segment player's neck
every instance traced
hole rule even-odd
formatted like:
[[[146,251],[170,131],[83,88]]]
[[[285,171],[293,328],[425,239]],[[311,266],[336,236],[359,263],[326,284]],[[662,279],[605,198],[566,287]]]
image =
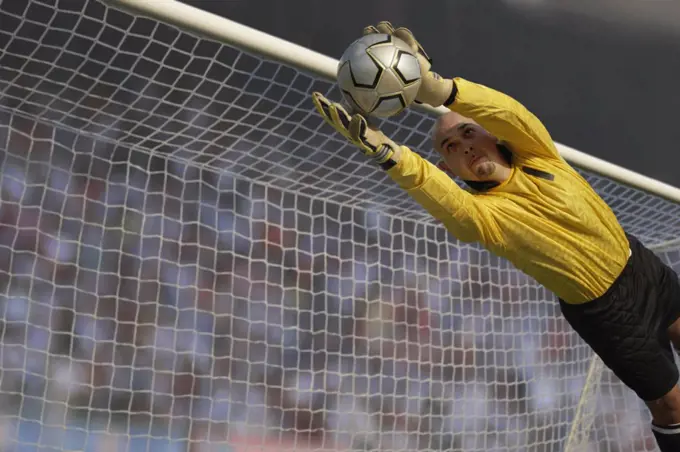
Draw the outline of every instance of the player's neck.
[[[497,168],[492,175],[493,179],[497,182],[502,183],[509,179],[512,173],[512,168],[510,165],[506,165],[496,164]]]
[[[509,164],[498,162],[494,162],[491,171],[484,178],[484,182],[503,183],[511,176],[512,172],[512,166]]]

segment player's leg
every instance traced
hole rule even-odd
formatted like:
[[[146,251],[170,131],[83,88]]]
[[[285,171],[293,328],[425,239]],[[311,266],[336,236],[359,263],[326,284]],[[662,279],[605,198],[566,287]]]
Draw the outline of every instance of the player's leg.
[[[627,266],[617,280],[604,296],[582,305],[569,305],[561,301],[562,313],[572,326],[626,386],[633,390],[648,406],[653,416],[653,431],[661,452],[680,451],[680,410],[680,390],[677,386],[679,374],[671,348],[668,327],[680,317],[680,286],[677,281],[677,276],[652,253],[639,243],[634,237],[630,237],[632,254]]]
[[[680,386],[675,385],[674,388],[661,398],[654,401],[645,402],[649,409],[652,415],[654,423],[659,426],[680,425]]]
[[[658,443],[663,450],[680,450],[680,388],[677,384],[672,390],[660,399],[646,403],[652,415],[653,419],[652,430]],[[668,336],[673,345],[676,350],[680,350],[680,319],[676,319],[668,329]]]
[[[586,319],[576,317],[569,307],[563,307],[563,312],[574,328],[599,356],[602,360],[627,387],[631,389],[646,403],[653,417],[651,428],[661,452],[680,452],[680,389],[677,385],[678,377],[678,370],[674,362],[669,340],[665,347],[654,335],[648,334],[642,317],[625,311],[617,313],[615,304],[603,304],[602,315],[597,315],[588,309]],[[612,326],[608,319],[619,319],[619,326]],[[604,314],[604,310],[608,310],[611,314]]]
[[[675,350],[680,352],[680,318],[675,320],[668,329],[668,336],[673,345]]]
[[[680,349],[680,285],[677,274],[671,269],[665,265],[649,250],[637,243],[639,260],[643,262],[648,275],[657,275],[656,283],[653,291],[655,310],[642,312],[646,314],[652,313],[657,320],[651,322],[649,326],[654,326],[659,321],[658,336],[659,343],[662,347],[664,353],[673,364],[675,370],[673,387],[660,398],[653,400],[646,399],[646,404],[652,415],[652,431],[662,452],[669,451],[680,451],[680,388],[677,383],[678,375],[673,353],[669,347],[671,343],[676,350]]]
[[[657,400],[646,403],[652,415],[652,431],[659,447],[662,452],[671,451],[680,451],[680,388],[676,384],[673,389],[661,398]]]

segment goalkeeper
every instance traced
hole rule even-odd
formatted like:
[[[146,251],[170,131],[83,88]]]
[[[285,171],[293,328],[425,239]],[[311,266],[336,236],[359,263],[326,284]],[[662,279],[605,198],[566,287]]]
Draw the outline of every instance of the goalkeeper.
[[[340,104],[332,103],[318,93],[313,94],[314,105],[327,122],[381,166],[396,183],[461,241],[480,243],[493,253],[507,259],[558,296],[563,314],[570,324],[612,371],[647,404],[653,417],[652,430],[662,452],[680,452],[680,391],[671,342],[680,347],[680,286],[677,275],[634,237],[625,233],[612,211],[581,176],[560,157],[548,132],[540,121],[515,100],[490,88],[459,78],[445,79],[430,71],[431,62],[411,33],[403,28],[395,30],[388,22],[382,22],[376,27],[368,26],[364,33],[391,33],[408,43],[419,56],[422,80],[416,101],[436,107],[445,106],[451,111],[438,119],[433,132],[433,143],[441,158],[439,165],[435,166],[404,146],[400,146],[373,127],[359,114],[349,115]],[[460,176],[472,190],[467,192],[457,185],[450,175]]]

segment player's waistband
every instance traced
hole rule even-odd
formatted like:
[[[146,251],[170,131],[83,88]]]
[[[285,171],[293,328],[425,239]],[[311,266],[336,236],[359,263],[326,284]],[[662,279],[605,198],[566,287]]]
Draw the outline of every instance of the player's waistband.
[[[591,306],[611,302],[612,297],[619,298],[622,290],[628,295],[636,289],[630,287],[638,284],[638,279],[635,275],[642,267],[646,268],[652,266],[663,265],[656,255],[642,244],[636,237],[630,234],[626,234],[629,241],[628,258],[620,273],[606,291],[602,295],[584,303],[574,304],[570,304],[561,299],[558,300],[564,309],[590,309],[587,305]]]
[[[615,290],[617,285],[621,283],[621,280],[625,278],[628,270],[634,264],[633,249],[642,245],[637,238],[629,234],[625,234],[629,241],[628,252],[628,256],[625,263],[622,267],[619,273],[606,291],[601,295],[590,300],[579,303],[569,303],[558,297],[560,304],[566,305],[579,306],[592,303],[604,298],[608,297],[609,294]]]
[[[628,253],[628,257],[625,264],[618,275],[605,293],[599,297],[586,303],[590,303],[599,299],[609,296],[611,292],[615,291],[617,286],[622,283],[622,280],[626,278],[632,267],[634,264],[633,248],[638,248],[643,246],[641,242],[634,236],[630,234],[626,233],[626,236],[629,242]]]

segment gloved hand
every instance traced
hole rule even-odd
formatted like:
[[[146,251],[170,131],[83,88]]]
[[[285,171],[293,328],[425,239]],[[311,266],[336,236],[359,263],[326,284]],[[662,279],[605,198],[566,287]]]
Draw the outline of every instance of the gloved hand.
[[[394,157],[399,151],[399,146],[385,135],[378,129],[369,125],[365,117],[357,113],[351,116],[341,104],[331,102],[318,92],[313,92],[312,98],[316,108],[326,122],[353,144],[357,146],[363,153],[371,158],[385,169],[388,169],[396,164]]]
[[[438,107],[446,103],[450,104],[455,99],[450,99],[454,87],[452,79],[444,79],[436,73],[431,71],[432,61],[415,38],[411,31],[405,28],[401,28],[395,29],[388,21],[384,21],[375,26],[367,26],[364,30],[364,35],[375,33],[382,33],[392,35],[402,40],[409,45],[416,56],[420,65],[421,75],[421,84],[416,98],[416,102],[430,105],[433,107]]]

